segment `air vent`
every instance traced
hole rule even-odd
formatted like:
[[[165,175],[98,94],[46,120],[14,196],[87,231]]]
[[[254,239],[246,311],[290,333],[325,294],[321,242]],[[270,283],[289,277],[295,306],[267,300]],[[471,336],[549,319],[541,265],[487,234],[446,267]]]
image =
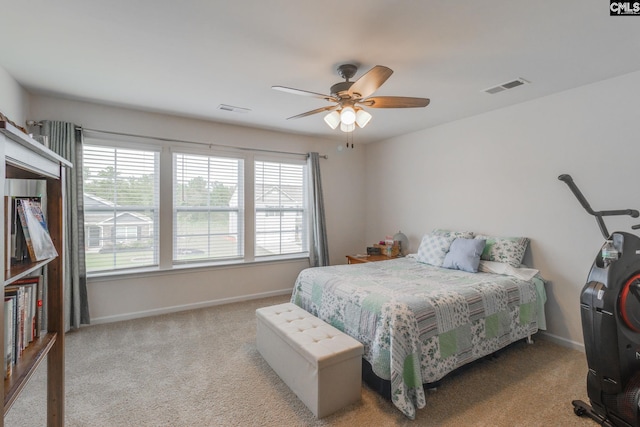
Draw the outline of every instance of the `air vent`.
[[[522,78],[518,78],[518,79],[504,83],[494,87],[489,88],[484,90],[485,93],[493,94],[501,92],[505,90],[512,89],[519,86],[530,83],[530,82]]]
[[[219,110],[227,111],[231,112],[240,113],[247,113],[252,110],[246,108],[238,107],[225,104],[220,104],[218,107]]]

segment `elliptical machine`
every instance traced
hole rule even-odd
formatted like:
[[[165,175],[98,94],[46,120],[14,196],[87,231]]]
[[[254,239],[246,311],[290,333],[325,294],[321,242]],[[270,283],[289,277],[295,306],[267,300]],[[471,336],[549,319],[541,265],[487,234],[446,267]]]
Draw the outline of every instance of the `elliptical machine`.
[[[636,218],[640,213],[636,210],[593,211],[569,174],[560,175],[558,179],[565,182],[586,211],[596,217],[597,223],[606,241],[596,256],[580,296],[580,307],[585,349],[588,364],[587,389],[590,405],[580,400],[573,400],[574,411],[577,416],[586,415],[603,426],[636,427],[640,425],[640,237],[624,232],[614,232],[610,236],[603,220],[603,216],[626,215]],[[639,229],[640,225],[634,225],[631,229]]]

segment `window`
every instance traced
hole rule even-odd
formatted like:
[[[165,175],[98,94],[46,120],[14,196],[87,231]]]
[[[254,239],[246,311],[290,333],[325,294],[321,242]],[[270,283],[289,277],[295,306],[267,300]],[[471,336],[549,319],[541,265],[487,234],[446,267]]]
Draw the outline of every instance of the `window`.
[[[86,144],[83,150],[85,236],[87,236],[86,255],[87,273],[128,268],[154,266],[158,264],[158,210],[159,206],[158,187],[158,152],[102,146],[97,146]]]
[[[101,227],[98,226],[86,225],[87,232],[85,236],[86,236],[86,246],[92,248],[99,248],[101,243],[101,234],[102,232]]]
[[[244,196],[243,177],[243,159],[175,153],[173,157],[174,180],[173,191],[174,231],[173,262],[200,262],[207,260],[237,259],[243,257],[244,238],[243,215]]]
[[[85,238],[87,272],[92,276],[136,270],[184,268],[247,262],[263,262],[286,258],[308,257],[308,182],[306,161],[289,155],[264,157],[258,151],[204,148],[179,142],[155,141],[151,144],[118,140],[86,139],[83,151]]]
[[[307,229],[306,167],[305,163],[294,163],[255,161],[255,254],[256,258],[269,256],[302,253],[308,252]]]
[[[116,225],[116,240],[123,241],[132,240],[132,239],[136,240],[138,236],[138,227],[134,225],[132,226],[128,225],[122,226],[124,225]]]

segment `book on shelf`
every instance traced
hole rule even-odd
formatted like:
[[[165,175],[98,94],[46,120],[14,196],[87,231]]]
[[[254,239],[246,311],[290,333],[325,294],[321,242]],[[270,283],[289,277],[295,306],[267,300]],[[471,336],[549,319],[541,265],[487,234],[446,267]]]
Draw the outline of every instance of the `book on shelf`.
[[[5,373],[5,378],[11,375],[12,367],[21,356],[24,350],[31,343],[43,334],[43,301],[44,287],[43,276],[39,275],[16,280],[9,285],[5,286],[5,347],[4,352],[6,368]]]
[[[17,211],[15,211],[15,222],[13,228],[16,231],[12,235],[12,242],[13,246],[12,257],[11,261],[12,265],[22,263],[28,260],[29,256],[25,236],[21,222],[18,216]]]
[[[36,315],[35,334],[35,338],[40,338],[45,327],[44,316],[44,276],[39,274],[38,279],[36,297]]]
[[[14,346],[15,360],[19,359],[24,348],[24,323],[26,315],[25,310],[24,289],[19,287],[13,288],[5,287],[5,297],[10,297],[15,299],[14,326],[13,330],[14,340]]]
[[[40,202],[30,198],[17,198],[17,209],[29,254],[32,261],[39,261],[59,256],[50,236],[45,218],[41,208]]]
[[[4,259],[5,270],[9,269],[11,265],[12,251],[12,247],[15,247],[15,242],[11,240],[15,238],[15,232],[12,228],[11,219],[12,221],[11,198],[8,196],[4,196],[4,216],[5,220],[4,225],[4,229],[5,247],[4,245],[5,253],[5,261]]]
[[[14,321],[15,299],[11,297],[4,297],[4,342],[5,346],[4,351],[4,359],[5,363],[4,376],[5,379],[11,376],[13,366],[15,362],[14,339]]]

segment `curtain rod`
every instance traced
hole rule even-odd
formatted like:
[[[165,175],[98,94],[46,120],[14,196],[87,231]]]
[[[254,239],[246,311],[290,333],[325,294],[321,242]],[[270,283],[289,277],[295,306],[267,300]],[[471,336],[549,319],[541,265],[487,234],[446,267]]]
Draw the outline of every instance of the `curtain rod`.
[[[239,147],[221,144],[192,141],[160,137],[135,134],[112,131],[101,130],[97,129],[85,128],[81,126],[76,126],[76,130],[115,135],[151,139],[166,142],[176,142],[190,144],[204,145],[228,148],[246,151],[255,151],[269,153],[283,154],[304,156],[308,157],[307,153],[288,152],[284,151],[272,150],[253,148]],[[30,126],[42,126],[42,122],[29,121],[27,124]],[[324,159],[328,159],[328,155],[320,155],[318,156]]]
[[[255,148],[238,147],[234,146],[215,143],[209,143],[186,140],[168,138],[135,134],[101,130],[97,129],[85,128],[78,126],[77,129],[83,131],[124,136],[128,136],[149,139],[153,139],[165,142],[176,142],[190,144],[204,145],[236,149],[244,151],[256,151],[269,153],[284,154],[305,156],[309,157],[307,153],[288,152],[285,151],[271,150]],[[319,155],[320,158],[328,159],[328,155]]]

